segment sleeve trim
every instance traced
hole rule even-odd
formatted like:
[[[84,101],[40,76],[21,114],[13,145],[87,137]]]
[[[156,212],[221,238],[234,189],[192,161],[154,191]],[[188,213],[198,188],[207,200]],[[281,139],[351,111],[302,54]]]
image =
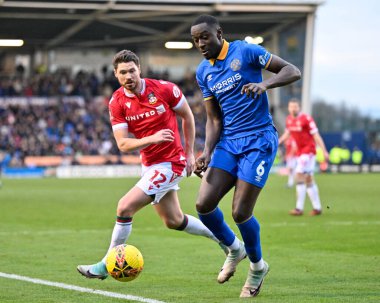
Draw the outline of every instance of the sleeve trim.
[[[267,69],[269,66],[272,60],[273,55],[271,54],[269,59],[264,68],[265,69]]]
[[[313,135],[317,133],[318,133],[318,129],[312,129],[310,132],[311,135]]]
[[[187,101],[186,97],[183,95],[182,95],[181,99],[179,101],[172,109],[175,110],[181,107],[183,103]]]
[[[113,131],[121,129],[126,129],[128,128],[128,124],[126,123],[118,123],[120,124],[116,124],[112,126]]]
[[[208,96],[210,97],[206,97],[205,96],[204,101],[208,101],[214,99],[214,96]]]

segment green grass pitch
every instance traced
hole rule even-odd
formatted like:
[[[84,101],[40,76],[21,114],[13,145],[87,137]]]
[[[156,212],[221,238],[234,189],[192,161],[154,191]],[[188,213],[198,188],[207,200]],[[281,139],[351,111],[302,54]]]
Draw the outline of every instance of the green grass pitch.
[[[249,260],[244,260],[239,266],[235,276],[227,283],[220,285],[216,282],[216,276],[224,260],[224,255],[217,245],[210,240],[166,229],[152,208],[148,206],[135,216],[132,234],[128,242],[140,249],[144,257],[145,268],[137,280],[127,283],[121,283],[109,278],[104,281],[85,279],[76,272],[76,265],[94,263],[102,258],[107,248],[114,223],[117,201],[138,179],[31,179],[21,180],[5,179],[0,194],[0,272],[19,275],[46,280],[176,303],[185,302],[221,303],[242,302],[238,297],[246,276]],[[263,254],[271,267],[260,294],[254,301],[262,302],[380,302],[380,174],[316,175],[323,205],[323,215],[318,217],[290,217],[287,212],[295,206],[295,190],[285,188],[286,177],[271,175],[255,209],[256,216],[260,222]],[[111,298],[25,282],[0,277],[0,302],[25,302],[32,303],[55,302],[122,302],[127,300]],[[179,194],[184,212],[195,215],[195,201],[200,181],[196,177],[183,180]],[[239,233],[231,218],[231,193],[220,204],[230,226]],[[306,201],[306,214],[311,209],[310,202]]]

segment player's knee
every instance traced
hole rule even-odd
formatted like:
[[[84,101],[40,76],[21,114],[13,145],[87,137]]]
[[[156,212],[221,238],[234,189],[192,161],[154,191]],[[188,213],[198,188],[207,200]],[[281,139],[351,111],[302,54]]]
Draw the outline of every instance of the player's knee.
[[[240,223],[246,221],[252,214],[245,211],[241,209],[236,209],[238,210],[233,210],[232,215],[233,219],[235,223]]]
[[[163,221],[166,227],[170,229],[178,229],[181,225],[183,220],[179,220],[176,218],[164,218]]]
[[[203,201],[198,199],[196,203],[196,209],[198,213],[203,214],[207,213],[213,210],[213,208],[211,208],[208,204]]]
[[[120,199],[118,204],[117,211],[117,215],[123,217],[131,217],[133,216],[135,212],[133,208],[127,203],[122,199]]]

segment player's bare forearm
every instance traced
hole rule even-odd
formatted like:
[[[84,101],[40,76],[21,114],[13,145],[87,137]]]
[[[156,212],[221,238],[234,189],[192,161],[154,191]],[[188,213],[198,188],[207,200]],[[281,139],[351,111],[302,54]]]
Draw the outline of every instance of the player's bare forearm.
[[[211,155],[216,145],[219,140],[222,129],[223,124],[222,119],[221,109],[220,108],[219,103],[214,100],[205,102],[205,107],[207,115],[207,119],[205,129],[205,145],[204,149],[203,154],[208,156]]]
[[[281,137],[279,139],[279,145],[280,145],[286,140],[289,138],[290,134],[288,131],[285,131]]]
[[[193,116],[189,117],[187,117],[182,120],[182,126],[184,137],[184,147],[186,155],[194,154],[195,131],[195,124]]]
[[[205,144],[203,152],[201,156],[196,159],[196,168],[194,172],[197,175],[201,177],[206,170],[211,159],[211,155],[216,145],[219,140],[223,125],[222,120],[222,116],[220,107],[218,102],[214,99],[210,99],[205,103],[205,107],[207,115],[206,127],[205,136]]]
[[[222,128],[222,124],[220,120],[213,119],[213,120],[208,119],[206,123],[206,134],[204,150],[204,154],[209,155],[211,155],[218,141],[219,141]]]
[[[191,175],[195,167],[194,147],[195,137],[195,124],[194,119],[192,115],[190,115],[182,120],[182,127],[184,135],[184,141],[187,165],[186,166],[186,172],[188,177]]]
[[[148,137],[145,137],[141,139],[129,138],[122,138],[117,140],[117,144],[120,151],[124,153],[130,152],[139,149],[144,148],[150,145],[151,143]]]
[[[206,123],[206,136],[204,149],[201,155],[196,159],[195,164],[195,168],[194,172],[198,177],[202,178],[203,174],[206,170],[211,159],[211,155],[216,145],[219,140],[221,131],[221,121],[208,119]]]
[[[301,73],[299,69],[294,65],[275,55],[273,55],[270,63],[267,70],[275,74],[273,76],[263,81],[262,84],[268,89],[279,87],[289,84],[300,79],[301,77]]]
[[[188,101],[184,101],[181,107],[175,109],[176,114],[179,115],[182,119],[182,126],[184,137],[184,147],[186,155],[193,155],[194,151],[195,133],[195,123],[193,114],[187,102]]]
[[[316,143],[322,150],[322,152],[323,152],[326,159],[327,161],[329,157],[329,154],[327,150],[323,140],[319,133],[317,133],[313,135],[314,139]]]
[[[262,84],[266,86],[268,90],[269,89],[270,89],[287,85],[296,81],[300,79],[301,77],[301,73],[298,68],[291,64],[288,64],[281,68],[278,73],[275,74],[271,77],[263,81]]]
[[[114,131],[114,136],[120,151],[125,153],[144,148],[152,144],[159,144],[163,142],[170,142],[174,140],[174,132],[169,129],[163,129],[152,135],[141,138],[128,138],[125,133],[118,131]]]

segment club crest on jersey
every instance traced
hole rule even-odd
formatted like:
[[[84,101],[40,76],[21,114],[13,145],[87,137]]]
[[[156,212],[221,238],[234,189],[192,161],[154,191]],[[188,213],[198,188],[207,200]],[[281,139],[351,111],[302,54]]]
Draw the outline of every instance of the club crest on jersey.
[[[156,103],[157,101],[157,99],[153,92],[148,95],[149,104],[152,105]]]
[[[230,68],[234,71],[240,70],[241,66],[241,63],[239,59],[233,59],[230,65]]]

